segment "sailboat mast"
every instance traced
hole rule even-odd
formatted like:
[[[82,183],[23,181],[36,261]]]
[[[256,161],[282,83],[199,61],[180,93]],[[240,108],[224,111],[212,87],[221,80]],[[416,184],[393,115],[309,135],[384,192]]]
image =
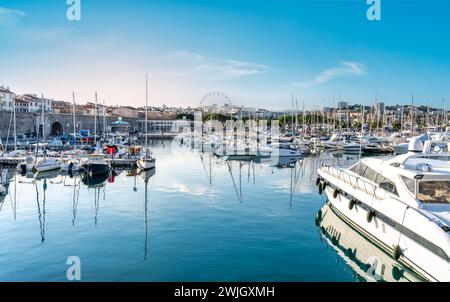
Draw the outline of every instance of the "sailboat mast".
[[[13,100],[13,107],[14,123],[14,150],[17,151],[17,138],[16,121],[16,99],[14,95]],[[7,131],[9,132],[9,130]],[[8,134],[9,137],[9,133]]]
[[[146,98],[145,115],[145,152],[147,152],[148,144],[148,74],[146,74]]]
[[[42,141],[44,142],[46,141],[45,134],[45,109],[43,105],[44,105],[43,94],[41,96],[41,112],[43,121],[42,122]]]
[[[73,117],[73,132],[75,144],[75,147],[77,142],[76,139],[76,126],[75,109],[76,109],[75,106],[75,94],[73,91],[72,96],[72,109],[73,113],[72,111]]]
[[[97,143],[97,105],[98,101],[97,96],[97,92],[95,92],[95,102],[94,119],[94,140],[95,146]]]
[[[411,134],[413,137],[414,133],[414,98],[412,94],[411,107]]]
[[[103,108],[102,112],[103,118],[103,136],[106,140],[106,105],[104,100],[103,102]]]

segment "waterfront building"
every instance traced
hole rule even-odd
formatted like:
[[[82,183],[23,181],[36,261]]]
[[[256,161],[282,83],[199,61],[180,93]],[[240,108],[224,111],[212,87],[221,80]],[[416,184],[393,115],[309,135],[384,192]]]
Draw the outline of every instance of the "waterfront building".
[[[29,108],[29,102],[25,101],[22,96],[16,96],[14,97],[15,103],[15,111],[18,112],[29,112],[28,106]]]
[[[52,104],[52,111],[57,114],[72,114],[73,112],[73,104],[69,102],[61,101],[53,101]]]
[[[47,98],[39,97],[35,94],[25,94],[23,95],[22,96],[22,100],[28,102],[28,112],[32,112],[37,113],[42,111],[47,112],[47,113],[52,112],[52,100]]]
[[[11,111],[13,110],[13,103],[15,94],[11,91],[10,91],[9,87],[6,87],[0,86],[0,110]]]
[[[111,129],[113,133],[129,133],[131,129],[131,127],[130,123],[127,122],[122,120],[122,117],[119,117],[117,121],[111,123]]]

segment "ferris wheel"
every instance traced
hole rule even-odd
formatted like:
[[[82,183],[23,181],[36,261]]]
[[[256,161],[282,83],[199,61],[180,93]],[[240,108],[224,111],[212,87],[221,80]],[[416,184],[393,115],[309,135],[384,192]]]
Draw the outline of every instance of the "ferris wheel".
[[[232,105],[230,98],[225,94],[221,92],[216,91],[210,92],[204,96],[201,100],[199,108],[206,108],[206,107],[215,105],[220,106],[225,106],[225,104],[228,104],[229,106],[233,106]]]

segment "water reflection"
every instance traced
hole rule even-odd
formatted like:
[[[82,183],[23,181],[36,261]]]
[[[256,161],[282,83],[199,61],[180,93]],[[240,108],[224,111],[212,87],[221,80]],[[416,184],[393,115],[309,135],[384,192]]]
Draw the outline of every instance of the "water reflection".
[[[147,260],[148,248],[148,208],[149,204],[148,193],[148,184],[151,177],[155,175],[156,168],[153,169],[145,171],[141,171],[139,174],[142,178],[144,181],[145,185],[144,206],[144,214],[145,233],[144,248],[144,258],[145,262]]]
[[[37,181],[34,182],[36,191],[36,200],[38,213],[38,217],[40,229],[41,240],[42,244],[45,240],[45,219],[46,211],[45,207],[46,201],[46,191],[48,187],[47,182],[48,181],[44,178],[42,189],[43,189],[43,195],[42,206],[40,200],[40,195]]]
[[[79,174],[16,174],[10,184],[7,196],[0,200],[0,235],[4,251],[20,248],[26,249],[32,255],[38,255],[43,250],[35,246],[44,243],[48,258],[40,259],[39,267],[49,276],[59,276],[51,261],[64,254],[81,253],[92,264],[91,275],[86,275],[86,281],[128,281],[201,280],[216,281],[217,276],[231,280],[261,280],[261,263],[267,262],[267,271],[280,280],[305,280],[317,271],[317,267],[309,267],[303,259],[315,259],[310,263],[327,263],[321,269],[325,279],[335,275],[331,281],[352,279],[342,272],[343,265],[333,265],[334,261],[318,239],[315,226],[310,222],[324,202],[315,190],[316,170],[327,159],[339,160],[342,165],[353,159],[346,155],[334,158],[329,154],[319,154],[302,158],[227,160],[210,153],[201,153],[190,149],[180,154],[171,154],[160,145],[156,150],[159,161],[157,177],[154,170],[143,172],[135,170],[114,171],[99,178],[92,178]],[[33,265],[25,255],[8,253],[8,257],[0,257],[3,275],[14,280],[40,280],[41,275],[26,270]],[[104,272],[105,258],[115,260],[107,264],[118,273],[109,276]],[[217,268],[224,263],[230,268],[219,272]]]
[[[338,259],[344,260],[345,266],[349,266],[352,270],[356,279],[361,281],[390,282],[414,282],[423,281],[417,275],[385,253],[342,220],[332,209],[328,204],[325,204],[316,217],[316,225],[319,227],[322,239],[329,246],[334,249],[337,254],[338,262],[342,265]]]

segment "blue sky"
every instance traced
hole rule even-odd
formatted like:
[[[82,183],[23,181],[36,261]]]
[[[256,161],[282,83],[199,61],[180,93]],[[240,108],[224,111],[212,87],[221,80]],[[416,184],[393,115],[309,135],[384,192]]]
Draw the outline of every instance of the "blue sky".
[[[141,105],[145,103],[145,72],[150,74],[150,102],[155,105],[198,105],[203,95],[211,91],[220,91],[228,95],[234,104],[265,107],[272,109],[288,109],[291,105],[291,92],[295,95],[300,107],[329,106],[340,99],[354,103],[373,104],[375,96],[389,104],[408,103],[413,93],[417,103],[443,106],[442,97],[450,101],[450,22],[446,21],[450,12],[450,1],[421,1],[381,0],[382,21],[369,22],[366,17],[367,4],[365,0],[345,1],[287,1],[241,0],[205,1],[81,0],[82,21],[69,22],[66,17],[66,0],[0,0],[0,83],[19,93],[41,93],[57,99],[69,99],[73,90],[80,100],[92,99],[95,91],[109,104],[126,104]]]

